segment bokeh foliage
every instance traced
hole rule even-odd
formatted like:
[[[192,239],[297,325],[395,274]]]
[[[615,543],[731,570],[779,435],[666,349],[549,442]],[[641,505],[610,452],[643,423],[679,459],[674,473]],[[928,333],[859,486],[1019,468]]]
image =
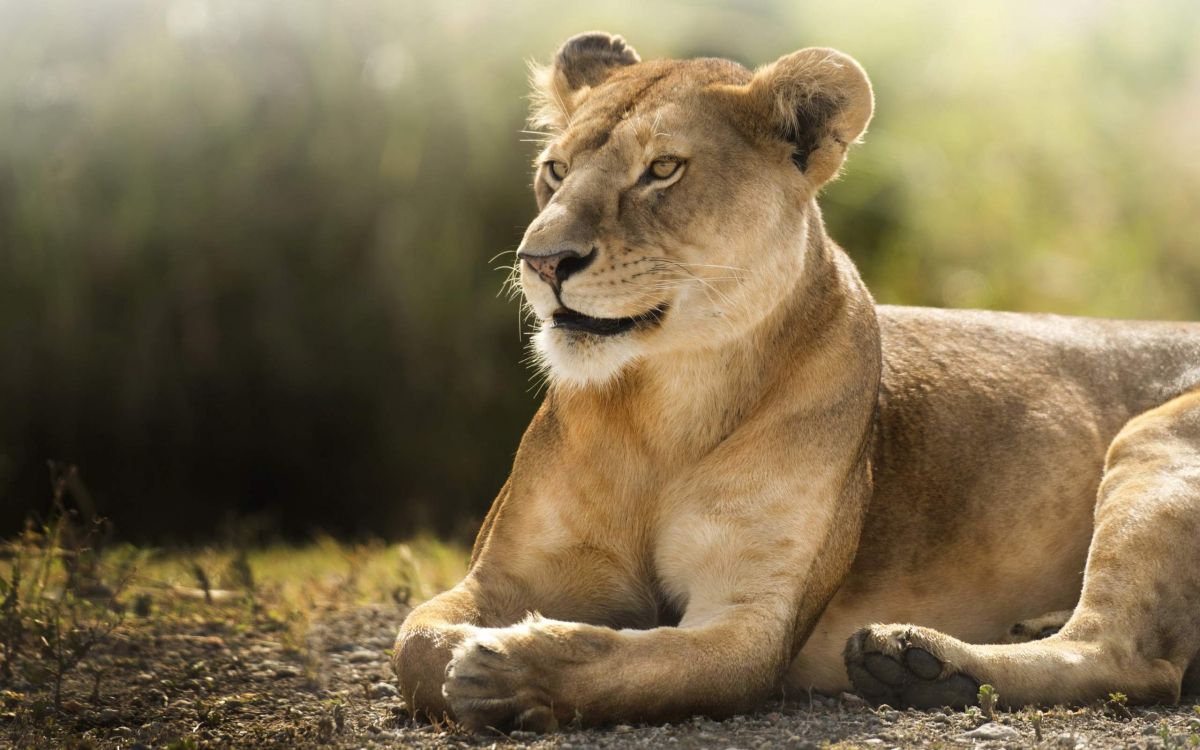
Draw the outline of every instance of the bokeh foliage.
[[[535,211],[527,188],[534,145],[522,141],[526,58],[546,58],[569,34],[595,27],[623,33],[644,57],[718,55],[756,65],[808,44],[840,47],[864,62],[877,88],[877,115],[866,140],[823,202],[831,232],[856,258],[880,301],[1137,317],[1200,318],[1200,5],[1191,0],[1015,2],[629,2],[571,6],[546,2],[366,0],[0,0],[0,528],[11,529],[28,509],[46,505],[45,460],[77,462],[97,508],[132,538],[195,538],[248,517],[290,535],[320,527],[339,534],[409,535],[419,528],[462,533],[478,520],[501,481],[536,397],[527,378],[515,305],[497,297],[504,260]]]

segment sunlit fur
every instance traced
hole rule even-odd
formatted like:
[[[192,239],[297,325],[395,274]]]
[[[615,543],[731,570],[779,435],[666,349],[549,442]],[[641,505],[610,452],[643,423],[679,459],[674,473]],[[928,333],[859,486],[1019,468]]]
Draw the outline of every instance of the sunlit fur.
[[[829,49],[800,50],[754,72],[721,60],[643,61],[619,37],[594,32],[570,39],[537,78],[534,124],[548,131],[534,181],[539,210],[521,245],[521,253],[595,252],[595,260],[555,290],[524,263],[515,266],[525,304],[539,329],[533,344],[551,382],[476,541],[469,572],[459,585],[414,609],[400,629],[393,660],[406,703],[418,716],[452,716],[468,730],[677,720],[692,714],[719,716],[752,710],[773,695],[856,690],[875,702],[919,706],[972,704],[980,682],[991,683],[1005,705],[1076,703],[1125,692],[1130,701],[1176,700],[1186,685],[1199,686],[1200,620],[1200,324],[1109,321],[875,305],[848,257],[827,235],[815,199],[872,117],[872,90],[857,62]],[[601,319],[632,316],[666,304],[662,323],[607,337],[562,330],[551,322],[560,306]],[[649,163],[666,154],[686,162],[682,172],[659,184],[643,178]],[[1046,639],[1014,644],[1012,635],[1050,623],[1063,628]],[[548,158],[566,169],[561,181],[544,174]]]

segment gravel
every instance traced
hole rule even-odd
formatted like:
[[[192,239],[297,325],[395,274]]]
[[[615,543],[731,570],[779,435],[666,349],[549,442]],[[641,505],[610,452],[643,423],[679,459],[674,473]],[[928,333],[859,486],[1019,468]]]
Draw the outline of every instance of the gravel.
[[[102,674],[96,702],[91,701],[94,678],[81,672],[68,681],[62,713],[47,709],[46,693],[32,688],[0,691],[0,748],[286,748],[309,747],[338,748],[646,748],[738,750],[913,747],[978,748],[1184,748],[1200,740],[1200,709],[1191,698],[1179,706],[1114,711],[1103,706],[999,713],[989,722],[979,712],[901,711],[884,706],[874,710],[852,694],[771,703],[755,714],[717,721],[699,716],[679,723],[651,726],[624,724],[597,730],[568,729],[548,737],[525,732],[477,737],[411,721],[388,668],[386,651],[405,611],[397,606],[349,607],[323,613],[309,632],[303,653],[283,648],[281,633],[247,626],[217,612],[211,617],[133,621],[97,649],[94,662]]]

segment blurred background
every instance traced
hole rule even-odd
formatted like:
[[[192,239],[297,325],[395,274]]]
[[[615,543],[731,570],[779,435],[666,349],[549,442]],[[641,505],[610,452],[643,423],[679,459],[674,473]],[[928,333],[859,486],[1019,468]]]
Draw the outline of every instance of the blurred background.
[[[622,33],[645,57],[716,55],[757,66],[802,46],[835,45],[863,62],[876,84],[877,113],[867,138],[823,200],[830,231],[858,262],[879,301],[1146,318],[1200,319],[1200,3],[1190,0],[1149,2],[1077,0],[863,2],[772,0],[580,4],[542,2],[359,0],[0,0],[0,534],[49,503],[48,460],[76,464],[82,481],[74,500],[112,519],[118,534],[133,541],[196,542],[231,531],[298,540],[320,530],[342,538],[470,535],[502,482],[525,424],[537,405],[514,304],[499,297],[504,258],[536,211],[528,186],[534,145],[524,141],[526,59],[546,60],[568,35],[596,28]]]

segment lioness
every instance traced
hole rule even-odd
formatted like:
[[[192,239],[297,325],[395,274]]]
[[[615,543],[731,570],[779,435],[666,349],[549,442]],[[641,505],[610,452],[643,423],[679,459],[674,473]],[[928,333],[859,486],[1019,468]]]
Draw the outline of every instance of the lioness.
[[[1050,316],[876,306],[847,255],[826,235],[815,195],[836,173],[873,114],[869,79],[854,59],[830,49],[802,49],[756,71],[719,59],[643,61],[620,37],[591,32],[569,40],[538,74],[534,122],[553,134],[535,167],[538,213],[518,249],[520,284],[541,325],[534,342],[551,378],[547,396],[523,438],[509,477],[482,525],[464,581],[410,613],[395,642],[394,667],[409,707],[432,716],[450,715],[467,727],[550,729],[562,722],[656,721],[748,711],[773,694],[854,689],[872,701],[918,707],[971,705],[981,683],[991,683],[1007,706],[1081,702],[1119,691],[1135,702],[1176,701],[1200,650],[1200,324],[1104,321]]]

